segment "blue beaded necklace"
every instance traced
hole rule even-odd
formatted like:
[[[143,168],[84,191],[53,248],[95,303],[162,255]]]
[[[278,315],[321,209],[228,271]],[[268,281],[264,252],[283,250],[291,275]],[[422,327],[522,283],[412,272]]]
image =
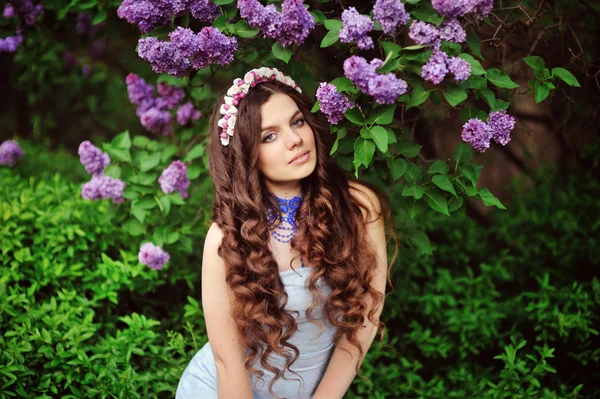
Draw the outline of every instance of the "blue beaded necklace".
[[[268,210],[268,222],[273,223],[277,218],[278,222],[276,228],[271,233],[272,237],[282,243],[289,243],[293,237],[297,234],[298,231],[295,219],[296,212],[300,205],[302,198],[301,196],[296,196],[290,199],[281,198],[273,194],[271,194],[276,200],[279,206],[280,214],[276,215],[272,212]],[[301,257],[301,267],[305,267],[305,266]]]

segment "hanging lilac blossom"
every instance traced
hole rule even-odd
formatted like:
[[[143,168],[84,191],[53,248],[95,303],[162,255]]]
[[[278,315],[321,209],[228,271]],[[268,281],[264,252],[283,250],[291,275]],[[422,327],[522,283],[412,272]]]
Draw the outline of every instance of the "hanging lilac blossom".
[[[18,34],[14,36],[9,36],[5,38],[0,38],[0,53],[15,53],[17,49],[22,42],[23,38],[20,34]]]
[[[171,42],[161,41],[153,37],[147,37],[139,40],[138,45],[138,55],[147,62],[151,63],[153,71],[157,73],[165,72],[174,76],[182,76],[189,72],[190,66],[190,62],[184,58],[175,46]]]
[[[482,19],[486,17],[490,14],[493,9],[493,0],[477,0],[472,10],[473,13],[476,19]]]
[[[6,140],[0,144],[0,165],[4,165],[12,167],[16,165],[19,160],[24,154],[23,150],[22,150],[17,142],[13,140]]]
[[[134,73],[130,73],[126,78],[127,88],[130,100],[133,104],[138,105],[144,100],[149,99],[153,97],[153,87],[145,82],[145,80]]]
[[[212,22],[221,14],[219,9],[211,0],[173,0],[171,5],[173,13],[177,16],[181,16],[186,12],[190,12],[195,19],[205,22]]]
[[[384,75],[379,75],[369,80],[368,94],[374,97],[377,103],[382,104],[394,104],[397,98],[407,91],[407,85],[405,81],[396,77],[392,72]]]
[[[185,96],[185,92],[181,89],[176,87],[170,86],[163,82],[162,82],[157,85],[157,91],[162,97],[165,101],[166,107],[170,109],[173,109],[178,106]]]
[[[343,67],[345,76],[349,79],[364,93],[368,93],[369,80],[377,75],[376,69],[382,66],[383,62],[382,60],[375,58],[368,63],[365,58],[358,56],[352,56],[344,61]]]
[[[187,124],[191,121],[195,121],[199,119],[202,115],[200,111],[195,109],[192,102],[188,102],[179,107],[176,113],[176,117],[177,123],[183,126]]]
[[[431,0],[432,6],[439,14],[448,18],[455,18],[458,16],[462,16],[472,11],[474,6],[479,0]]]
[[[461,137],[463,141],[469,144],[476,150],[480,152],[485,152],[490,146],[490,141],[492,137],[492,132],[489,126],[484,122],[476,118],[471,118],[463,125]]]
[[[435,85],[440,84],[444,79],[448,71],[447,65],[446,63],[448,58],[446,53],[442,51],[435,50],[430,57],[426,64],[423,65],[421,75],[423,79],[431,82]]]
[[[249,25],[262,30],[265,37],[269,38],[276,39],[281,28],[282,20],[275,6],[271,4],[264,6],[257,0],[238,0],[237,5],[240,12],[240,16],[248,21]]]
[[[171,5],[169,0],[124,0],[116,11],[119,18],[125,19],[128,23],[138,25],[141,31],[145,33],[152,31],[156,27],[169,24],[171,19],[170,12]]]
[[[165,109],[155,107],[151,107],[140,114],[140,121],[142,125],[150,132],[159,134],[163,135],[167,135],[171,133],[172,129],[170,123],[172,119],[171,114]]]
[[[313,17],[304,5],[303,0],[283,0],[281,13],[282,23],[277,39],[282,46],[286,47],[295,44],[299,45],[303,44],[308,35],[314,28],[316,23]]]
[[[211,27],[205,27],[196,35],[191,29],[179,27],[169,34],[170,41],[182,57],[189,58],[194,69],[201,69],[210,64],[215,64],[225,65],[231,62],[237,49],[237,40],[233,37],[228,37],[215,28]]]
[[[322,82],[319,87],[316,93],[316,98],[319,99],[321,112],[326,115],[329,123],[336,125],[344,118],[344,114],[346,110],[354,106],[354,104],[344,95],[338,92],[337,88],[333,84]]]
[[[150,242],[147,242],[142,245],[138,254],[138,258],[141,264],[143,264],[155,270],[161,270],[164,266],[170,259],[170,255],[166,251]]]
[[[458,43],[462,43],[466,41],[466,37],[467,35],[464,29],[460,23],[457,19],[453,19],[443,23],[440,27],[439,30],[441,40]]]
[[[416,43],[420,45],[432,45],[438,50],[440,43],[440,32],[434,25],[430,24],[420,21],[414,21],[411,25],[409,32],[409,37]]]
[[[446,63],[449,72],[453,74],[455,80],[460,83],[464,81],[470,77],[471,73],[471,67],[470,63],[463,59],[459,57],[453,57],[448,59]]]
[[[342,12],[342,19],[343,25],[339,33],[340,42],[349,43],[355,42],[359,50],[365,50],[374,48],[374,43],[371,37],[368,36],[368,33],[373,30],[374,24],[372,20],[367,16],[359,14],[355,7],[350,7]]]
[[[82,66],[82,75],[85,77],[89,77],[89,76],[91,73],[91,69],[90,65],[86,65],[88,64]]]
[[[188,197],[187,190],[189,188],[190,182],[187,176],[187,167],[182,161],[178,160],[171,163],[171,165],[164,170],[158,180],[162,190],[166,195],[174,192],[178,190],[183,198]]]
[[[44,11],[42,4],[34,4],[32,0],[10,0],[2,13],[6,18],[13,18],[17,16],[24,20],[26,24],[31,25],[34,23],[36,18],[41,15]],[[8,16],[4,15],[7,14]]]
[[[7,4],[4,9],[3,12],[3,17],[8,19],[15,18],[16,16],[16,14],[14,6],[10,4]]]
[[[82,35],[86,34],[90,31],[92,26],[92,23],[91,14],[81,12],[77,14],[76,29],[79,34]]]
[[[404,6],[400,0],[377,0],[373,9],[373,15],[375,20],[381,24],[385,34],[390,35],[394,34],[400,26],[405,25],[409,22],[410,18],[409,14],[406,11]]]
[[[492,132],[492,139],[498,143],[504,146],[511,140],[510,133],[513,129],[516,123],[515,118],[510,115],[504,110],[494,112],[490,113],[488,119],[488,125]]]
[[[80,161],[88,173],[94,175],[102,174],[105,168],[110,164],[111,160],[109,154],[101,150],[97,147],[93,145],[90,141],[86,140],[81,143],[78,149],[78,154],[80,157]]]
[[[99,174],[101,175],[94,175],[91,180],[83,185],[81,193],[83,199],[91,200],[110,199],[116,204],[124,202],[124,190],[126,186],[126,183],[118,179],[108,176]]]

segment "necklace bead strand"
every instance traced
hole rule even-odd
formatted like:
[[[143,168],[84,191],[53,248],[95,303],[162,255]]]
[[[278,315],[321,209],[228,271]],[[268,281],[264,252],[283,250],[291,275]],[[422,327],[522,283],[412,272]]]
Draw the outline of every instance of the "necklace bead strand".
[[[289,243],[291,240],[298,232],[295,220],[295,214],[300,205],[302,198],[301,196],[296,196],[290,199],[284,199],[272,194],[277,201],[281,215],[276,216],[270,212],[268,214],[268,221],[271,223],[278,219],[278,223],[274,230],[271,233],[272,237],[279,242],[284,243]],[[304,268],[305,266],[301,257],[301,267]],[[283,225],[285,222],[289,227]]]

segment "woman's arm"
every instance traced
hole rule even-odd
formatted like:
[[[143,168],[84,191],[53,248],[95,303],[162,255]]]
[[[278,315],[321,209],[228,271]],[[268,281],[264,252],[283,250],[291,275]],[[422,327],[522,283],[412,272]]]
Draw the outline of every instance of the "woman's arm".
[[[209,342],[214,355],[217,372],[217,389],[219,399],[237,398],[242,399],[252,399],[253,395],[249,373],[244,367],[245,355],[245,348],[240,344],[235,323],[231,316],[231,310],[234,296],[226,282],[226,270],[224,261],[218,254],[218,249],[221,243],[223,235],[218,225],[213,223],[208,232],[204,246],[202,266],[202,302]]]
[[[361,364],[377,332],[377,326],[368,320],[367,315],[373,306],[371,296],[366,297],[367,306],[365,311],[363,328],[357,334],[357,338],[363,349],[363,354],[360,358],[358,349],[347,341],[345,335],[341,338],[332,355],[331,359],[312,399],[342,399],[356,375],[356,366]],[[368,237],[378,257],[374,279],[371,285],[375,289],[385,295],[387,268],[387,259],[385,229],[381,206],[377,195],[371,190],[361,185],[355,196],[366,207],[365,218],[371,221],[380,215],[377,220],[366,225]],[[379,320],[383,305],[383,300],[375,313],[375,319]]]

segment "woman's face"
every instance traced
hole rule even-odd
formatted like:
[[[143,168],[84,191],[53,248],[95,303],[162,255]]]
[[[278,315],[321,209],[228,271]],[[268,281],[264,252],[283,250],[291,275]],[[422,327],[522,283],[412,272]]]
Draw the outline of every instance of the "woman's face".
[[[261,130],[259,144],[259,167],[265,178],[265,183],[271,192],[277,195],[281,195],[285,192],[299,189],[300,180],[310,175],[315,169],[317,157],[313,132],[293,99],[284,93],[275,93],[261,106]]]

